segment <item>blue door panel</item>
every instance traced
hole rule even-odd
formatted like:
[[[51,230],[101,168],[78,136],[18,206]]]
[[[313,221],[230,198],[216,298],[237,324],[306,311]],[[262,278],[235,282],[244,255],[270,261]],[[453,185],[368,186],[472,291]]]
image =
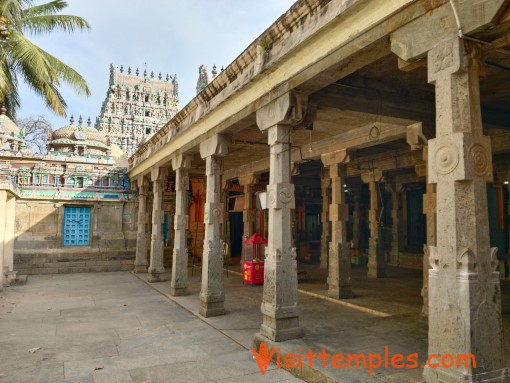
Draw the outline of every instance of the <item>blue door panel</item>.
[[[90,227],[91,207],[65,207],[64,210],[64,237],[63,235],[64,246],[89,246],[90,242]]]

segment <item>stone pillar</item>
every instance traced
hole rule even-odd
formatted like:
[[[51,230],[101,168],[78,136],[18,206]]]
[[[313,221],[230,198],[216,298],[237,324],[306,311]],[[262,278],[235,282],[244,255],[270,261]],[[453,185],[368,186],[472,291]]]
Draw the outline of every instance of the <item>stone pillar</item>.
[[[224,205],[221,201],[221,177],[223,165],[223,160],[221,157],[227,155],[229,148],[229,140],[227,136],[221,135],[215,135],[200,144],[200,156],[206,160],[206,198],[204,212],[204,219],[205,229],[202,265],[202,275],[199,314],[204,317],[209,317],[221,315],[225,313],[224,304],[225,296],[223,278],[223,242],[221,239],[221,235],[224,216]]]
[[[322,227],[321,244],[320,267],[322,269],[328,269],[328,257],[329,233],[330,229],[329,220],[329,195],[328,190],[331,185],[331,180],[329,177],[329,171],[325,168],[322,174],[321,185],[322,208],[321,219]]]
[[[382,278],[386,277],[384,254],[379,222],[380,206],[378,184],[382,177],[382,172],[378,170],[363,172],[362,175],[362,179],[364,183],[368,183],[370,192],[370,202],[369,221],[370,233],[368,257],[368,277],[377,278]]]
[[[143,176],[138,179],[138,198],[139,202],[138,211],[137,242],[136,249],[136,258],[134,264],[134,273],[143,273],[147,272],[148,265],[147,258],[146,226],[147,222],[147,198],[149,187],[147,180]]]
[[[269,216],[268,245],[266,252],[263,293],[261,308],[263,319],[260,331],[262,339],[267,338],[273,341],[282,341],[302,337],[302,332],[299,326],[299,316],[296,251],[292,246],[292,222],[291,209],[295,208],[294,186],[291,182],[290,149],[292,127],[302,122],[305,116],[307,101],[299,98],[295,95],[287,93],[264,107],[257,111],[257,124],[262,131],[267,131],[270,148],[270,177],[267,189],[268,212]]]
[[[151,180],[153,183],[153,196],[152,227],[150,256],[150,263],[148,271],[149,274],[148,279],[149,282],[160,282],[165,280],[163,275],[165,271],[163,263],[163,246],[164,246],[162,233],[162,229],[164,217],[164,213],[162,209],[163,195],[167,173],[167,169],[162,167],[157,167],[151,171]]]
[[[175,179],[176,202],[175,203],[174,230],[174,243],[172,269],[172,276],[170,288],[170,295],[175,296],[185,295],[187,293],[188,279],[188,273],[187,269],[188,265],[187,232],[189,216],[188,215],[188,201],[189,179],[188,172],[191,166],[191,155],[183,154],[172,159],[172,167],[176,174]]]
[[[255,231],[255,212],[253,204],[253,184],[256,182],[256,178],[254,174],[245,174],[238,177],[239,184],[243,186],[244,190],[243,222],[243,239],[249,238]]]
[[[4,267],[8,268],[8,271],[12,272],[14,269],[14,251],[15,229],[15,215],[16,199],[11,195],[10,199],[8,194],[7,194],[7,197],[5,209],[6,223],[5,222],[4,255]]]
[[[426,216],[426,243],[424,246],[423,269],[423,284],[421,292],[421,295],[423,299],[422,314],[427,316],[429,312],[429,271],[431,268],[429,257],[429,251],[428,246],[437,246],[437,237],[436,190],[436,185],[434,184],[428,183],[427,160],[428,156],[428,147],[424,145],[423,154],[424,163],[415,166],[415,170],[418,176],[422,177],[426,177],[427,182],[426,187],[426,192],[423,196],[423,212]]]
[[[391,263],[397,265],[399,264],[400,233],[400,206],[399,191],[402,186],[400,183],[395,183],[395,185],[391,185],[390,188],[392,199],[392,226],[391,231],[392,233],[390,257]]]
[[[358,183],[351,186],[351,190],[353,197],[353,234],[352,243],[354,249],[359,250],[360,246],[360,206],[362,185]]]
[[[432,268],[429,273],[429,354],[447,355],[473,354],[476,360],[476,368],[454,365],[448,369],[440,367],[436,369],[425,367],[424,376],[426,382],[509,381],[504,356],[499,277],[495,270],[498,263],[495,248],[490,248],[486,187],[486,182],[492,180],[492,159],[490,139],[483,135],[480,106],[479,85],[480,68],[483,64],[480,47],[471,42],[455,38],[444,40],[428,52],[428,80],[435,85],[436,101],[436,138],[428,141],[428,182],[437,184],[437,246],[428,246]]]
[[[321,155],[321,159],[325,166],[329,166],[329,173],[331,181],[331,203],[329,206],[329,217],[331,225],[331,241],[329,245],[329,254],[328,295],[333,298],[338,299],[352,298],[351,271],[351,251],[347,236],[348,205],[346,203],[346,199],[344,190],[345,176],[345,167],[339,163],[348,160],[345,150]]]

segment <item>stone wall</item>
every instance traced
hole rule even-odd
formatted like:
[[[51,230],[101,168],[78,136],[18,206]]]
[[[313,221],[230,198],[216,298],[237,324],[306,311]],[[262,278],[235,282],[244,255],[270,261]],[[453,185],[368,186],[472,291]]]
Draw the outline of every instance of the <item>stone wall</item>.
[[[23,274],[37,274],[132,270],[135,256],[136,238],[136,217],[137,205],[132,202],[122,202],[40,201],[18,200],[16,206],[14,256],[14,268]],[[63,246],[63,232],[64,210],[65,206],[76,206],[91,207],[91,225],[90,246]]]

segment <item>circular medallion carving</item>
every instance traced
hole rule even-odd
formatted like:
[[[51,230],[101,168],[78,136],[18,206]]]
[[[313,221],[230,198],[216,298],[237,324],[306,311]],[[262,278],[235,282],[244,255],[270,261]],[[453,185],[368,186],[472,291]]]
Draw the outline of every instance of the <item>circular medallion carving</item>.
[[[280,191],[279,195],[279,199],[281,203],[286,205],[287,204],[292,200],[293,195],[292,191],[286,188],[282,188]]]
[[[457,166],[459,162],[459,154],[457,148],[452,145],[447,146],[443,146],[439,147],[436,151],[435,158],[436,171],[441,174],[448,174],[452,172]]]
[[[479,144],[475,144],[470,147],[469,153],[469,157],[473,165],[473,168],[476,175],[481,177],[486,175],[489,173],[490,163],[489,156],[488,158],[487,152],[483,146]]]

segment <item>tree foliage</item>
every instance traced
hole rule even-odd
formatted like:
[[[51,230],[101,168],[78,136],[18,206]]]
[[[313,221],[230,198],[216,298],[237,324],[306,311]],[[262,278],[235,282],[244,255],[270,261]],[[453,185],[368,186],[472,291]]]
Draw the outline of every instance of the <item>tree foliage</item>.
[[[26,141],[28,146],[32,148],[36,153],[45,154],[47,153],[46,146],[49,137],[52,131],[51,123],[47,120],[45,116],[41,115],[33,115],[31,116],[17,119],[17,123],[18,127],[24,132]]]
[[[72,32],[76,30],[86,30],[90,28],[89,24],[83,19],[77,16],[57,14],[68,6],[67,2],[62,0],[54,0],[44,4],[35,5],[33,0],[0,0],[0,102],[5,104],[11,116],[15,115],[21,104],[18,91],[18,84],[21,79],[37,94],[42,97],[47,106],[58,115],[65,116],[67,105],[59,90],[62,85],[68,85],[79,94],[89,95],[90,91],[83,77],[74,70],[52,55],[31,42],[25,35],[38,36],[57,31]]]

